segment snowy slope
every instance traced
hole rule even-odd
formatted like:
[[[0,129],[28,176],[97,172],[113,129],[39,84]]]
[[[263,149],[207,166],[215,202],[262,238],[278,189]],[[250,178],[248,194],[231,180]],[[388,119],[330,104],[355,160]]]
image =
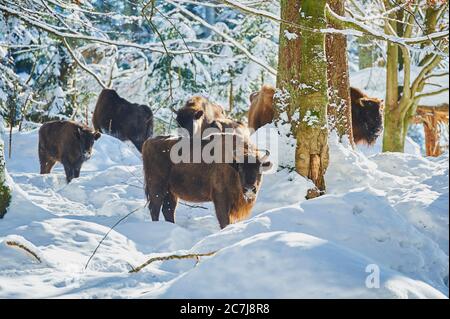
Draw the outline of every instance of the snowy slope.
[[[303,197],[310,184],[302,178],[285,170],[264,177],[263,185],[251,218],[220,231],[211,203],[206,203],[192,207],[182,202],[177,209],[177,224],[150,221],[142,187],[142,168],[140,156],[132,147],[104,134],[95,145],[94,156],[83,167],[81,177],[66,186],[61,165],[51,175],[38,175],[37,144],[37,130],[13,134],[13,157],[7,163],[14,191],[12,207],[0,224],[0,298],[35,297],[132,298],[210,297],[365,298],[448,298],[448,215],[448,153],[437,159],[428,159],[416,154],[375,154],[369,156],[331,140],[331,165],[327,175],[328,195],[306,202]],[[214,256],[201,258],[198,264],[193,260],[156,262],[135,275],[127,271],[153,256],[189,252],[208,252],[219,250]],[[101,238],[116,221],[134,209],[139,209],[112,231],[86,269],[85,264]],[[365,286],[368,265],[377,265],[381,277],[380,288],[369,289]],[[12,241],[24,245],[36,254],[42,262],[23,250],[6,243]]]

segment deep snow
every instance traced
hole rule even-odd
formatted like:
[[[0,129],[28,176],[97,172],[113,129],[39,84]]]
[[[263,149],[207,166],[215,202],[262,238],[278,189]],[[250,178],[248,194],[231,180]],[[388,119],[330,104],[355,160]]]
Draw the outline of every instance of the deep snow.
[[[409,154],[380,154],[374,149],[359,148],[356,152],[332,139],[330,143],[331,165],[327,173],[328,195],[307,202],[303,198],[310,184],[295,173],[284,170],[266,176],[251,218],[220,231],[211,203],[205,203],[195,208],[180,203],[177,212],[177,223],[151,222],[142,190],[142,168],[140,156],[131,146],[105,135],[95,144],[94,156],[83,166],[81,177],[66,185],[62,167],[57,166],[50,175],[40,176],[37,157],[37,130],[13,134],[13,157],[7,161],[9,181],[13,188],[13,200],[9,211],[0,222],[0,298],[36,297],[129,298],[213,297],[334,298],[448,298],[448,278],[449,268],[448,153],[436,159],[422,157],[413,142],[409,142]],[[214,256],[201,258],[198,264],[193,260],[157,262],[132,275],[127,271],[153,256],[189,252],[208,252],[219,250]],[[110,233],[85,271],[84,266],[101,238],[116,221],[137,207],[137,212],[129,217]],[[380,288],[366,288],[367,268],[371,264],[380,268]],[[11,240],[18,242],[35,252],[42,262],[22,250],[5,244]]]

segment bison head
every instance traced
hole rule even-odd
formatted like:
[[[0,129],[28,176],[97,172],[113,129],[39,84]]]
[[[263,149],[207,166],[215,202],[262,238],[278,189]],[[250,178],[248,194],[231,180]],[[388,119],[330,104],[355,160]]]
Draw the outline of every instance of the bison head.
[[[94,142],[94,141],[99,139],[101,135],[101,133],[97,131],[93,131],[89,129],[85,128],[77,128],[75,132],[75,136],[79,141],[81,154],[84,160],[86,160],[90,158],[92,154],[92,150]]]
[[[260,185],[263,172],[270,170],[272,166],[271,162],[267,160],[269,153],[267,150],[265,155],[261,157],[245,154],[243,162],[236,162],[231,165],[236,169],[237,173],[238,172],[242,189],[243,194],[246,201],[251,201],[255,199]]]
[[[176,120],[179,126],[187,130],[190,136],[192,136],[200,133],[203,125],[204,117],[204,110],[199,110],[187,108],[186,109],[182,109],[177,112]]]
[[[383,128],[383,101],[375,98],[364,97],[359,100],[360,103],[352,104],[352,120],[353,132],[355,143],[365,143],[369,145],[373,145],[382,132]]]

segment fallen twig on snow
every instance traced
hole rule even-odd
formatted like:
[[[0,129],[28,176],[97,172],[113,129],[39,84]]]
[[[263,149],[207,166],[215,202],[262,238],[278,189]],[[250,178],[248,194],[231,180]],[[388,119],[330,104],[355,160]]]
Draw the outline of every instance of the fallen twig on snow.
[[[211,256],[218,252],[216,251],[211,251],[213,252],[204,253],[180,255],[174,255],[155,257],[151,258],[147,261],[141,265],[135,268],[134,267],[128,272],[130,273],[134,273],[138,272],[150,264],[157,261],[162,261],[176,259],[189,259],[196,258],[198,263],[199,257],[202,257]]]
[[[99,248],[103,242],[107,237],[112,230],[121,222],[132,214],[139,210],[140,209],[145,207],[145,205],[142,207],[140,207],[135,209],[123,217],[114,224],[108,231],[101,240],[91,255],[86,264],[84,269],[88,269],[87,268],[91,260],[94,256]]]
[[[24,245],[19,243],[20,242],[12,241],[6,241],[6,245],[10,246],[14,246],[22,249],[31,255],[40,263],[42,262],[39,256],[34,252],[30,249]]]

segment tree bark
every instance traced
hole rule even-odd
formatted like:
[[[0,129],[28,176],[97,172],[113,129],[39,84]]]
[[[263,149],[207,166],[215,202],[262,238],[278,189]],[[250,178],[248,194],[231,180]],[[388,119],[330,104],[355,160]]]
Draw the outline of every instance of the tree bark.
[[[325,34],[318,32],[312,32],[308,30],[326,28],[325,10],[326,0],[281,0],[281,19],[309,27],[298,34],[298,30],[292,30],[283,24],[280,30],[279,66],[278,70],[277,87],[287,97],[285,101],[276,100],[276,115],[280,119],[284,118],[279,115],[286,112],[291,125],[292,131],[297,141],[295,157],[296,170],[299,174],[312,180],[318,189],[308,192],[307,198],[312,198],[324,193],[326,187],[324,177],[329,161],[327,114],[328,97],[327,92],[328,85],[327,80],[327,65],[325,51]],[[297,39],[291,35],[297,32]]]
[[[399,104],[399,95],[398,88],[399,84],[398,79],[399,49],[397,45],[387,41],[387,54],[386,77],[386,93],[384,119],[383,148],[383,152],[403,152],[404,147],[403,142],[403,122]],[[397,31],[397,24],[395,21],[396,16],[395,13],[389,16],[392,20],[386,20],[386,25],[390,24],[393,30]],[[385,26],[386,34],[390,33],[388,26]]]
[[[6,168],[4,154],[4,144],[2,138],[0,134],[0,218],[1,218],[5,215],[11,200],[11,191],[6,182]],[[0,123],[0,133],[2,135],[3,127],[3,123]],[[0,121],[3,121],[3,119],[0,115]]]
[[[341,141],[343,136],[347,135],[351,144],[353,144],[353,137],[352,130],[350,89],[349,74],[347,51],[347,39],[345,35],[339,34],[326,34],[326,47],[329,102],[328,107],[328,122],[330,131],[336,131],[339,138]],[[333,11],[341,16],[345,15],[345,0],[328,0],[328,4]],[[339,29],[340,27],[331,23],[327,27]]]
[[[425,142],[426,150],[426,156],[439,157],[442,153],[439,140],[439,126],[436,120],[436,116],[429,116],[424,123]]]

